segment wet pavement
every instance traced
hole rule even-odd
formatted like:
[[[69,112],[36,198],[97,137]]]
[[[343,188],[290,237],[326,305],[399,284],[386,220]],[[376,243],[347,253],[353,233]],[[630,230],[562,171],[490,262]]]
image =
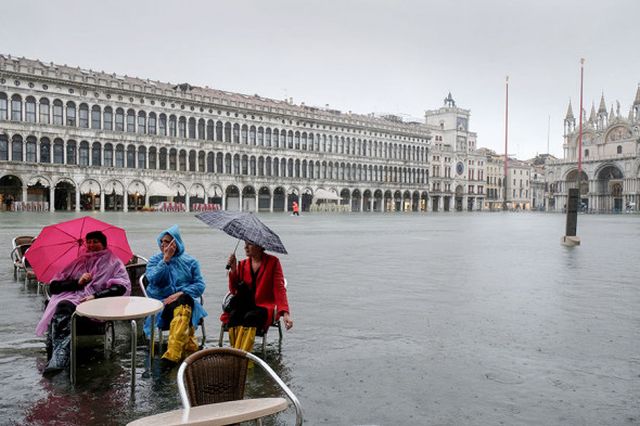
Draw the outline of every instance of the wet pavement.
[[[308,425],[315,425],[537,425],[541,424],[614,425],[640,424],[640,269],[639,260],[640,217],[633,215],[579,215],[578,230],[583,245],[572,249],[559,245],[565,222],[564,215],[524,213],[454,214],[364,214],[287,216],[267,213],[260,218],[280,235],[290,254],[281,256],[295,325],[278,351],[276,335],[271,335],[267,360],[301,400]],[[0,213],[0,247],[5,247],[5,261],[0,265],[0,381],[4,387],[0,401],[0,424],[94,424],[119,425],[140,417],[180,407],[174,372],[164,376],[155,370],[144,376],[147,348],[139,341],[137,387],[133,398],[130,393],[130,359],[126,325],[118,327],[116,354],[105,360],[101,347],[86,342],[81,352],[77,385],[72,388],[66,375],[44,380],[39,373],[45,362],[44,340],[33,335],[43,303],[34,286],[14,281],[8,255],[14,235],[37,234],[44,225],[76,217],[75,213]],[[200,260],[207,283],[205,298],[207,346],[217,345],[220,303],[226,291],[225,262],[236,241],[187,214],[131,213],[92,214],[96,217],[126,228],[133,251],[147,257],[156,252],[155,237],[163,229],[178,222],[188,251]],[[256,370],[249,377],[248,395],[272,396],[278,391]],[[264,424],[292,424],[295,415],[292,408]]]

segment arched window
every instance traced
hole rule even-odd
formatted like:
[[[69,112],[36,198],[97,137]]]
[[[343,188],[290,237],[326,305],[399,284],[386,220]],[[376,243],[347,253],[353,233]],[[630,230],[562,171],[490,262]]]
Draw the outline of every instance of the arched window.
[[[216,156],[216,172],[220,174],[224,173],[223,164],[223,155],[222,153],[218,153]]]
[[[177,152],[175,148],[171,148],[169,152],[169,169],[172,170],[176,170],[177,168]]]
[[[136,153],[135,146],[133,145],[128,145],[127,150],[127,168],[135,168],[136,166]]]
[[[167,170],[167,149],[165,148],[161,148],[159,152],[159,169],[162,170]]]
[[[77,146],[76,141],[72,140],[67,141],[67,145],[66,164],[69,165],[75,165],[77,162],[77,158],[76,154]]]
[[[89,112],[88,105],[84,103],[83,103],[79,105],[79,113],[78,117],[79,127],[84,128],[89,128]]]
[[[129,109],[128,111],[127,109],[127,132],[131,133],[135,133],[135,125],[136,115],[134,110],[133,109]]]
[[[207,121],[206,138],[208,140],[214,140],[214,132],[215,126],[214,121],[210,119],[210,120]]]
[[[226,121],[224,128],[224,141],[228,143],[232,142],[231,141],[231,123],[227,122]]]
[[[23,141],[22,136],[18,135],[14,135],[12,139],[12,153],[11,160],[13,161],[17,161],[22,162],[23,160]]]
[[[100,143],[95,141],[92,145],[92,152],[91,165],[94,166],[101,166],[102,148]]]
[[[140,169],[145,169],[146,167],[146,147],[141,145],[138,149],[137,158],[137,168]]]
[[[100,106],[96,105],[94,105],[93,107],[92,105],[91,116],[91,128],[96,129],[100,129],[101,127],[101,110]]]
[[[279,162],[278,158],[274,158],[272,165],[273,170],[273,174],[272,175],[277,177],[278,175],[279,177]]]
[[[251,156],[250,160],[249,169],[249,174],[252,176],[256,176],[256,160],[255,156]]]
[[[106,167],[113,167],[113,158],[114,160],[113,153],[113,145],[110,143],[106,143],[104,147],[104,164],[102,164]]]
[[[64,164],[64,143],[62,139],[58,138],[57,137],[54,141],[53,148],[53,160],[54,164]]]
[[[265,175],[267,176],[271,176],[272,174],[272,162],[271,157],[267,157],[265,161]]]
[[[288,149],[293,149],[293,133],[290,129],[287,134],[287,145]]]
[[[193,118],[189,118],[188,123],[188,137],[191,139],[195,139],[196,137],[196,123],[195,118],[191,117]]]
[[[61,100],[56,99],[53,103],[53,124],[56,125],[62,125],[64,124],[63,119],[63,104]]]
[[[50,124],[50,104],[48,99],[46,98],[41,98],[40,103],[39,120],[41,124]],[[0,117],[2,117],[2,113],[0,111]]]
[[[120,144],[119,143],[116,147],[115,154],[115,167],[120,168],[124,168],[125,164],[125,152],[124,145]]]
[[[255,126],[251,126],[249,132],[249,144],[252,145],[256,145],[256,130]]]
[[[273,130],[273,140],[272,145],[274,148],[278,148],[279,146],[279,131],[277,128]]]
[[[206,136],[206,132],[205,130],[206,126],[205,121],[204,119],[199,119],[198,122],[198,139],[204,140]]]
[[[233,143],[239,143],[240,141],[240,127],[237,123],[233,125]]]
[[[623,146],[619,145],[617,147],[617,154],[622,154],[622,147]]]
[[[148,168],[154,171],[157,167],[157,150],[154,146],[149,148],[148,159]]]
[[[113,111],[111,107],[108,106],[104,108],[103,115],[103,128],[106,130],[113,130]]]
[[[265,146],[270,147],[272,142],[271,139],[271,130],[270,128],[266,128],[265,137]]]
[[[239,175],[240,173],[240,158],[238,154],[235,154],[233,160],[233,171],[235,175]]]
[[[212,152],[210,152],[206,154],[206,172],[209,173],[214,173],[215,171],[215,154]]]
[[[179,170],[182,171],[186,171],[187,169],[187,158],[186,151],[182,150],[179,153]]]
[[[246,125],[242,125],[241,130],[241,143],[243,144],[247,144],[248,142],[248,128]]]
[[[150,112],[148,116],[148,134],[155,135],[156,135],[157,129],[157,124],[156,113],[152,112]]]
[[[175,115],[170,115],[169,120],[169,136],[172,137],[176,137],[177,135],[177,119]]]
[[[145,134],[146,132],[146,128],[147,120],[146,113],[143,111],[139,111],[138,113],[137,132],[140,134]]]
[[[82,166],[88,166],[89,164],[89,145],[87,141],[81,141],[81,142],[79,146],[79,165]]]
[[[225,168],[225,173],[227,174],[231,174],[232,166],[231,156],[230,154],[226,154],[225,156],[225,160],[224,164]]]
[[[194,172],[196,171],[196,153],[194,150],[190,150],[189,152],[189,156],[188,167],[189,171]]]
[[[217,121],[216,124],[216,141],[223,141],[223,124],[221,121]]]
[[[45,137],[41,138],[40,145],[40,162],[43,163],[51,163],[51,143],[49,139]]]
[[[124,131],[124,111],[121,107],[116,109],[115,120],[115,130],[118,131]]]
[[[4,93],[0,92],[0,120],[5,120],[7,119],[8,111],[8,104],[7,95]]]
[[[26,140],[26,152],[25,161],[33,163],[37,162],[37,142],[35,137],[33,136],[28,136]]]
[[[68,101],[66,107],[66,125],[72,127],[76,127],[77,123],[76,114],[76,106],[74,102],[70,101]]]
[[[167,134],[167,118],[165,114],[161,114],[159,115],[158,126],[158,134],[162,136],[166,136]]]
[[[26,98],[25,103],[25,121],[28,122],[35,123],[36,121],[36,101],[34,97],[30,96]]]
[[[14,121],[22,121],[22,98],[18,95],[17,94],[12,96],[11,101],[11,120]]]
[[[299,150],[300,148],[300,132],[296,131],[294,135],[294,146],[296,150]]]
[[[261,155],[258,159],[257,175],[261,177],[264,176],[264,159]]]
[[[243,175],[247,175],[248,173],[248,157],[245,155],[243,155],[242,158],[242,164],[241,162],[242,168],[242,173]]]

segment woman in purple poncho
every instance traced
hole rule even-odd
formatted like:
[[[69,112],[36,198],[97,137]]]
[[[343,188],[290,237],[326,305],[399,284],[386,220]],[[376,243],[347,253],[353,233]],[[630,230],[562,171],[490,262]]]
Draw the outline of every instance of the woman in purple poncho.
[[[42,336],[47,330],[47,350],[49,357],[48,363],[44,370],[43,375],[51,375],[63,370],[69,365],[70,351],[71,328],[70,319],[77,305],[85,301],[102,297],[129,295],[131,288],[130,281],[123,262],[108,249],[106,236],[100,231],[86,233],[86,251],[63,270],[54,276],[49,285],[50,293],[53,295],[49,301],[42,318],[36,328],[36,334]]]

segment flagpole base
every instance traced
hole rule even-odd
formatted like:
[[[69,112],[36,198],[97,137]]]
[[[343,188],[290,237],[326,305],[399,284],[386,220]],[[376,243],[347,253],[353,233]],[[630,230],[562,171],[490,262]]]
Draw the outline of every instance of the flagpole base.
[[[579,237],[577,236],[563,236],[561,240],[561,244],[565,246],[571,247],[580,245],[581,241]]]

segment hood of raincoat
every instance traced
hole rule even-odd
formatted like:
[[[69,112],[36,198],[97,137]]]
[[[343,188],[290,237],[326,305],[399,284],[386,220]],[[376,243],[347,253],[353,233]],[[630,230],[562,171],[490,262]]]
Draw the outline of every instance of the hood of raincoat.
[[[180,234],[179,225],[174,225],[162,232],[158,235],[157,240],[158,245],[161,250],[161,238],[168,234],[175,240],[176,244],[176,251],[174,256],[178,256],[182,255],[185,251],[185,247]]]

